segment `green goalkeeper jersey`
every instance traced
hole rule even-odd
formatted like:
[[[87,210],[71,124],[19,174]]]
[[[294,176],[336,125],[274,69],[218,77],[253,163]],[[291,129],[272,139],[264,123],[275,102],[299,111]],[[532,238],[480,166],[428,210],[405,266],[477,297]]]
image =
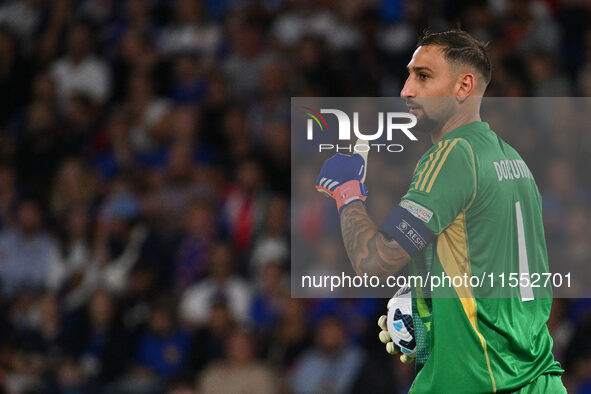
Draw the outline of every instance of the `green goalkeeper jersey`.
[[[534,381],[543,374],[562,374],[563,370],[552,354],[553,342],[546,325],[551,307],[551,291],[548,287],[537,288],[526,285],[509,288],[509,276],[548,272],[548,260],[542,218],[541,198],[532,174],[517,152],[500,138],[483,122],[472,122],[451,131],[423,155],[417,166],[408,192],[399,204],[423,223],[434,236],[433,241],[412,258],[411,269],[415,272],[428,272],[430,276],[449,277],[469,275],[488,278],[487,283],[476,288],[468,284],[434,287],[428,296],[423,288],[415,288],[413,305],[417,340],[417,374],[410,393],[484,393],[516,390]]]

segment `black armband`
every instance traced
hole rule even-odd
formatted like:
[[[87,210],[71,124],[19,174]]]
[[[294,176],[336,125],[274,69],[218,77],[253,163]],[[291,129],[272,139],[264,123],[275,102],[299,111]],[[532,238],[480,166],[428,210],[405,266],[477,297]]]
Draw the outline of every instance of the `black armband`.
[[[399,244],[411,257],[417,253],[421,252],[434,238],[433,232],[427,228],[423,222],[405,209],[398,205],[392,211],[385,221],[380,227],[379,230],[398,242]]]

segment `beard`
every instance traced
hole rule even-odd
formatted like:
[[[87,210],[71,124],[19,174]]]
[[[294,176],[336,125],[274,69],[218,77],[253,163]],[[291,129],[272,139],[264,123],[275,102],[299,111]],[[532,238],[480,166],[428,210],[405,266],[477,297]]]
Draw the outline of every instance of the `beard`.
[[[436,120],[429,117],[422,109],[422,115],[417,117],[417,125],[412,129],[417,131],[417,132],[425,134],[430,133],[430,134],[441,128],[441,123]]]
[[[454,108],[449,103],[444,101],[440,106],[433,108],[428,111],[426,111],[424,106],[412,100],[412,105],[418,108],[420,112],[416,115],[417,123],[412,129],[420,133],[426,133],[435,134],[439,132],[454,113]],[[432,108],[434,103],[430,103]]]

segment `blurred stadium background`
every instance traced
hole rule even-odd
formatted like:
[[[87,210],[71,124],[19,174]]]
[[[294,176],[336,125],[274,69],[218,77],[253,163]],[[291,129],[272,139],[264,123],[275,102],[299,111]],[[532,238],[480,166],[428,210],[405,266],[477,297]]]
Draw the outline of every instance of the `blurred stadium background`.
[[[583,0],[420,0],[292,0],[13,0],[0,2],[0,375],[2,390],[8,393],[176,393],[405,393],[412,379],[412,368],[387,355],[377,339],[376,320],[386,305],[384,300],[304,300],[289,298],[289,114],[290,96],[398,96],[417,35],[427,26],[436,31],[459,25],[490,45],[494,74],[489,96],[591,96],[591,2]],[[551,258],[579,264],[591,263],[590,171],[591,135],[564,131],[541,138],[530,130],[510,140],[532,167],[545,200],[545,220]],[[591,393],[591,304],[590,300],[555,300],[549,327],[555,341],[554,353],[567,369],[565,381],[571,393]],[[322,214],[301,221],[313,231],[322,231]]]

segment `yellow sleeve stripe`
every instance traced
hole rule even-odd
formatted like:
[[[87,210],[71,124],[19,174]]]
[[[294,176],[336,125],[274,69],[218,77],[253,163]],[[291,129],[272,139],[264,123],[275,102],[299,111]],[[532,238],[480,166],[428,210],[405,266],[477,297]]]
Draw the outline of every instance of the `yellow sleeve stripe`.
[[[419,190],[423,191],[431,173],[435,167],[441,155],[445,150],[449,143],[449,140],[447,140],[443,142],[443,144],[436,152],[434,160],[431,162],[428,170],[425,175],[424,180],[423,178],[422,182],[418,188]],[[419,184],[419,182],[417,182],[417,187]],[[428,166],[426,165],[425,169]]]
[[[418,185],[420,184],[422,178],[430,163],[433,158],[433,156],[439,149],[440,151],[443,142],[441,141],[440,141],[436,150],[429,155],[429,159],[426,161],[424,166],[423,169],[419,175],[419,177],[415,185],[415,189],[418,189]]]
[[[449,146],[446,150],[441,160],[430,181],[426,191],[428,193],[430,192],[434,182],[438,175],[441,169],[449,154],[453,148],[460,140],[461,139],[455,139]]]

